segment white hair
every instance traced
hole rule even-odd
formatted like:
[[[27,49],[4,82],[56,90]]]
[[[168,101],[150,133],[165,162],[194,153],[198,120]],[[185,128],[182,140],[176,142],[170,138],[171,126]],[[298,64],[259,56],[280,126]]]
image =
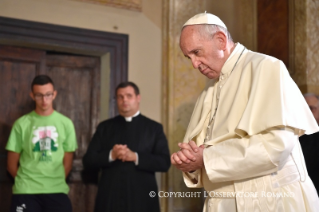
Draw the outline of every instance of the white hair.
[[[231,35],[227,29],[221,26],[212,24],[200,24],[202,25],[198,25],[199,34],[208,38],[213,38],[214,35],[218,32],[223,32],[226,36],[228,40],[228,41],[233,42]]]

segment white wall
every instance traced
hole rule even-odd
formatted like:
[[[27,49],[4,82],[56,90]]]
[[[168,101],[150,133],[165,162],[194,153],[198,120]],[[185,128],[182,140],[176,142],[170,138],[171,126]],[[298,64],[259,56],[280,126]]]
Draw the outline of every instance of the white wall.
[[[142,113],[157,121],[160,121],[161,114],[161,0],[153,0],[143,1],[143,12],[131,11],[124,9],[120,9],[101,5],[69,0],[0,0],[0,16],[53,24],[82,28],[96,30],[128,34],[129,36],[129,62],[128,64],[129,80],[134,82],[140,87],[142,99],[141,108]],[[101,108],[102,112],[102,119],[105,119],[105,109]],[[101,90],[102,94],[109,91]]]

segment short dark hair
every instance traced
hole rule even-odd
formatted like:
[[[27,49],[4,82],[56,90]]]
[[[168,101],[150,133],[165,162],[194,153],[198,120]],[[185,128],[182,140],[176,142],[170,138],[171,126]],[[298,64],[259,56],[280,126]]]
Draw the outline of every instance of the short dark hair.
[[[31,89],[33,92],[33,86],[36,85],[44,85],[50,83],[53,85],[54,88],[54,84],[52,80],[49,76],[45,75],[37,75],[33,80],[31,85]]]
[[[132,82],[126,81],[128,82],[123,82],[119,84],[116,88],[115,92],[115,96],[117,96],[117,93],[118,89],[123,88],[127,88],[125,87],[131,86],[134,90],[135,94],[138,95],[140,94],[138,86],[134,83]]]

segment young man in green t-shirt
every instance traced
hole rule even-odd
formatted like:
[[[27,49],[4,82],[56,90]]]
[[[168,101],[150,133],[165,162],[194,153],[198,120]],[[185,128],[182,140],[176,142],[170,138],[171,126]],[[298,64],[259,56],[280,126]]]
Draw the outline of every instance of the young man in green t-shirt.
[[[35,110],[21,117],[14,123],[6,148],[8,151],[8,157],[7,168],[10,174],[14,177],[15,181],[13,188],[13,194],[10,212],[29,212],[27,211],[36,212],[71,212],[72,208],[71,203],[67,195],[69,188],[65,180],[72,167],[73,154],[77,147],[76,137],[74,127],[71,120],[53,109],[53,102],[57,94],[52,80],[47,75],[40,75],[35,77],[32,83],[30,96],[35,102],[36,107]]]

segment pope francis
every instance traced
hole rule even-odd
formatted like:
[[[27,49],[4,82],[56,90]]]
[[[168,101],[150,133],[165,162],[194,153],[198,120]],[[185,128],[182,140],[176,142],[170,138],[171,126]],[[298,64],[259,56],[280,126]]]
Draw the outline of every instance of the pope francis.
[[[188,187],[195,188],[204,187],[208,195],[204,205],[204,211],[215,212],[256,212],[277,212],[281,211],[290,212],[319,211],[319,200],[312,182],[308,175],[298,137],[304,134],[311,134],[319,130],[309,108],[297,86],[290,76],[283,62],[273,57],[250,51],[239,43],[234,43],[225,25],[217,16],[205,12],[194,16],[184,24],[180,38],[180,46],[184,55],[191,60],[194,67],[211,80],[211,84],[203,91],[196,103],[183,143],[179,143],[180,151],[173,153],[171,157],[172,164],[182,171],[185,183]]]

